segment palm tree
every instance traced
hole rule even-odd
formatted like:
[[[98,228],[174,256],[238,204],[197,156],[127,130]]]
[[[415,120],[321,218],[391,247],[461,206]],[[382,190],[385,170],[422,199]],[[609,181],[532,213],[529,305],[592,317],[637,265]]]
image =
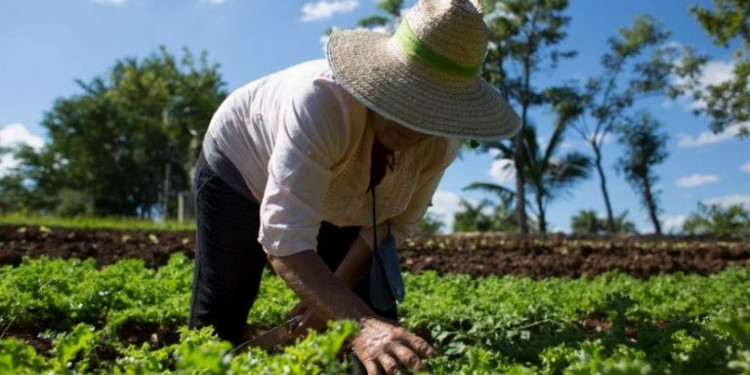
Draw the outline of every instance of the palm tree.
[[[628,211],[626,210],[621,214],[614,218],[615,229],[615,233],[626,234],[638,234],[635,224],[631,221],[626,218]]]
[[[571,227],[573,234],[599,234],[604,228],[601,227],[601,221],[595,210],[580,210],[576,215],[571,218]]]
[[[580,210],[576,215],[571,218],[571,227],[573,234],[603,234],[609,232],[609,225],[607,217],[599,217],[595,210]],[[627,219],[628,210],[613,218],[614,233],[637,233],[635,224]]]
[[[488,208],[492,206],[492,202],[486,199],[483,200],[476,205],[462,198],[459,203],[462,208],[462,210],[456,213],[453,228],[453,232],[473,232],[477,231],[484,232],[490,230],[492,223],[492,218],[483,212]]]
[[[592,166],[591,158],[577,151],[570,152],[558,157],[560,147],[564,140],[565,125],[571,120],[577,116],[576,111],[569,111],[561,110],[550,141],[544,146],[540,145],[534,126],[529,125],[523,129],[523,135],[525,152],[523,152],[526,180],[526,185],[533,193],[539,233],[547,233],[546,210],[552,201],[567,193],[575,184],[589,177]],[[515,153],[514,147],[498,141],[486,143],[484,147],[497,148],[500,152],[497,158],[512,158]],[[477,189],[494,192],[506,195],[513,193],[507,189],[501,186],[489,183],[473,183],[465,189]]]

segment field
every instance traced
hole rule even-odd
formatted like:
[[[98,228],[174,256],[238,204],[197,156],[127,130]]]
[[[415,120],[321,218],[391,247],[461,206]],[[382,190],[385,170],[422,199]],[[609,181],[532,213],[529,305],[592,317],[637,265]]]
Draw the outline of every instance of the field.
[[[696,238],[596,238],[551,236],[540,238],[488,235],[440,236],[411,240],[400,250],[407,288],[406,301],[399,307],[403,324],[429,340],[443,356],[428,362],[430,373],[441,374],[750,374],[750,243],[741,240]],[[192,272],[193,233],[189,231],[134,230],[0,225],[0,373],[105,373],[138,374],[172,372],[303,374],[343,372],[347,364],[344,338],[354,330],[352,324],[335,324],[327,333],[311,335],[301,343],[268,354],[257,350],[228,357],[229,345],[214,340],[208,331],[194,332],[185,330]],[[297,301],[282,281],[268,271],[246,329],[257,334],[281,322],[284,315]]]

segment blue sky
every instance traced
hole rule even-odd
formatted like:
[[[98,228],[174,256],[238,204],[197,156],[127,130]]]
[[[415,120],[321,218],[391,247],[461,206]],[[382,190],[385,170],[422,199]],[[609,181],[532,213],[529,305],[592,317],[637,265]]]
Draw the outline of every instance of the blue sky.
[[[210,61],[218,62],[229,91],[269,73],[303,61],[323,57],[322,35],[328,27],[348,28],[355,26],[357,20],[376,13],[375,0],[311,1],[191,0],[37,0],[31,1],[7,0],[0,3],[0,114],[0,144],[29,143],[38,148],[44,144],[46,133],[38,124],[55,99],[79,94],[75,79],[87,81],[108,71],[118,58],[148,56],[162,44],[175,54],[184,46],[194,52],[207,51]],[[669,158],[657,168],[664,212],[661,218],[667,229],[677,226],[696,206],[697,202],[740,203],[750,207],[750,140],[738,140],[729,133],[714,135],[707,131],[708,119],[694,116],[688,110],[693,103],[686,99],[672,101],[657,98],[638,104],[638,108],[647,110],[664,123],[669,135]],[[709,0],[692,1],[676,0],[572,0],[568,13],[573,19],[562,48],[578,50],[577,58],[563,62],[556,71],[540,73],[537,77],[540,86],[572,78],[583,78],[600,71],[599,60],[606,47],[606,39],[614,34],[617,28],[627,26],[635,15],[647,13],[662,21],[673,34],[671,40],[676,43],[689,44],[713,57],[703,77],[706,82],[719,82],[731,72],[731,52],[715,47],[689,14],[687,4],[711,5]],[[490,155],[466,154],[447,171],[434,199],[433,212],[446,219],[455,211],[459,196],[478,202],[482,194],[461,192],[462,188],[472,181],[500,182],[513,186],[506,176],[497,176],[497,163]],[[596,178],[592,178],[552,204],[547,213],[552,229],[569,230],[569,218],[580,209],[594,209],[603,214],[603,203]],[[605,145],[605,160],[612,203],[616,212],[629,211],[629,216],[644,233],[652,230],[636,195],[623,179],[614,172],[613,163],[621,151],[614,141]],[[550,119],[542,110],[532,114],[542,137],[549,133]],[[566,149],[590,152],[572,131],[568,136]],[[0,163],[0,173],[13,162],[4,158]]]

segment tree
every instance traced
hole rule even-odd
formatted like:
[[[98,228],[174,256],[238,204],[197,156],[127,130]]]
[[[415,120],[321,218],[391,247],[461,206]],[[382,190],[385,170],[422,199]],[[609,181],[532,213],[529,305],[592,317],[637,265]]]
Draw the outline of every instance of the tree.
[[[667,157],[666,144],[668,136],[665,132],[661,132],[662,124],[645,112],[641,112],[634,119],[630,119],[625,125],[618,127],[618,142],[624,146],[624,154],[617,160],[617,166],[631,185],[641,196],[642,203],[648,212],[656,233],[661,235],[662,231],[658,216],[660,212],[658,196],[659,192],[654,190],[654,186],[659,179],[653,168],[664,161]]]
[[[742,235],[746,236],[750,235],[750,212],[740,204],[735,204],[725,208],[718,204],[713,204],[707,205],[701,202],[698,202],[697,212],[692,212],[683,224],[683,231],[690,234],[731,235]]]
[[[571,218],[571,225],[572,233],[577,234],[591,234],[598,235],[610,232],[608,221],[606,217],[603,218],[598,216],[595,210],[581,210]],[[615,233],[637,233],[635,224],[627,219],[627,210],[615,217]]]
[[[401,17],[401,12],[403,8],[404,2],[403,0],[382,0],[377,3],[378,8],[385,12],[386,16],[379,15],[375,15],[361,19],[358,23],[359,27],[370,28],[384,27],[392,31],[393,31],[400,21]]]
[[[574,185],[588,178],[590,174],[591,162],[589,157],[579,152],[571,152],[561,155],[557,155],[564,138],[564,124],[556,127],[550,140],[543,149],[539,145],[534,127],[529,126],[525,136],[525,143],[527,147],[525,164],[527,165],[528,185],[533,193],[535,199],[539,232],[546,233],[547,229],[546,212],[551,202],[562,195],[567,194]]]
[[[200,151],[200,143],[213,113],[226,95],[217,65],[208,63],[204,52],[198,61],[187,49],[179,61],[162,46],[158,52],[140,61],[130,58],[117,61],[107,76],[94,78],[90,83],[78,82],[83,93],[57,100],[50,111],[45,114],[42,124],[48,130],[50,141],[39,153],[29,149],[18,155],[22,165],[18,172],[33,181],[33,195],[48,198],[41,209],[51,212],[71,196],[85,203],[84,195],[91,199],[94,214],[150,217],[160,202],[162,217],[167,217],[178,192],[190,189],[190,171]]]
[[[571,225],[572,233],[577,234],[600,234],[606,227],[601,226],[602,223],[595,210],[581,210],[571,218]]]
[[[513,199],[503,199],[500,203],[495,206],[492,213],[491,222],[491,230],[494,231],[508,233],[518,233],[518,227],[513,206]],[[532,220],[531,222],[532,226],[534,223]]]
[[[521,154],[525,155],[523,162],[525,168],[526,182],[527,186],[533,194],[539,233],[546,233],[547,229],[546,212],[551,202],[568,192],[577,183],[589,177],[591,166],[591,159],[585,155],[575,151],[560,155],[560,147],[563,142],[566,125],[575,115],[571,113],[559,116],[554,130],[548,143],[544,146],[540,145],[534,126],[529,125],[523,129],[525,151]],[[486,183],[473,183],[464,189],[494,191],[506,197],[511,196],[512,192],[502,186]],[[487,143],[488,147],[497,148],[500,152],[497,158],[507,158],[518,153],[512,147],[501,142]]]
[[[635,224],[631,221],[627,219],[628,210],[625,210],[619,215],[615,217],[615,233],[628,234],[638,234]]]
[[[628,110],[638,100],[657,93],[666,93],[673,68],[672,60],[675,52],[673,48],[662,46],[670,34],[663,30],[662,26],[649,16],[637,16],[630,28],[620,28],[617,36],[608,39],[609,51],[602,56],[601,63],[604,69],[599,75],[589,78],[581,95],[577,90],[569,88],[555,94],[559,96],[565,96],[572,100],[578,100],[585,109],[587,116],[582,116],[581,121],[575,122],[572,126],[584,141],[590,146],[594,156],[594,164],[599,180],[599,185],[605,205],[607,227],[610,232],[616,232],[614,213],[608,191],[605,171],[603,165],[603,148],[614,128],[623,118]],[[650,58],[638,59],[650,50]],[[623,79],[627,79],[626,85],[622,85]],[[590,118],[592,126],[588,126]]]
[[[491,230],[492,221],[491,217],[483,211],[492,206],[492,202],[486,199],[475,205],[464,199],[460,199],[459,205],[463,209],[454,215],[455,221],[454,219],[453,232],[485,232]]]
[[[516,180],[516,215],[520,233],[528,233],[525,190],[526,180],[524,161],[528,158],[523,153],[524,129],[527,125],[530,108],[545,104],[543,94],[533,83],[534,74],[542,70],[556,67],[558,59],[575,56],[574,52],[565,52],[552,48],[568,36],[564,30],[571,18],[563,15],[568,5],[568,0],[507,0],[503,1],[484,1],[486,17],[491,42],[484,68],[484,77],[504,93],[507,101],[516,103],[520,109],[522,129],[513,139],[514,149],[520,151],[512,156],[517,173]],[[545,60],[549,61],[549,67],[542,64]]]
[[[440,232],[445,225],[445,224],[437,218],[432,213],[427,213],[421,220],[418,225],[418,235],[434,235]]]
[[[473,182],[462,190],[478,190],[488,192],[497,196],[500,202],[494,208],[490,219],[491,223],[490,226],[491,230],[509,233],[518,231],[517,222],[515,216],[515,210],[513,206],[515,195],[513,191],[497,184],[482,182]]]
[[[28,191],[23,185],[23,177],[18,174],[11,174],[0,177],[0,214],[29,211],[29,209],[26,205],[30,200],[28,196]]]
[[[714,10],[698,6],[692,6],[690,10],[700,24],[712,38],[714,44],[728,49],[730,44],[735,42],[739,43],[739,47],[734,51],[734,67],[732,79],[718,84],[701,87],[700,83],[696,81],[697,73],[705,63],[706,59],[700,59],[698,64],[686,64],[686,68],[682,72],[683,77],[690,76],[694,79],[688,86],[695,99],[699,99],[705,103],[705,107],[698,109],[697,113],[704,113],[711,117],[710,127],[715,132],[722,132],[727,126],[743,123],[750,120],[750,57],[747,52],[750,45],[750,3],[746,0],[713,0]],[[750,129],[745,125],[740,128],[739,136],[750,136]]]

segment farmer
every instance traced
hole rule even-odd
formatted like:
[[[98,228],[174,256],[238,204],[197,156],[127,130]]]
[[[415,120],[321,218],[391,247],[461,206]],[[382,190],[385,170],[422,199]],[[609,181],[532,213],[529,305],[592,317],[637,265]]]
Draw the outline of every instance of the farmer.
[[[215,113],[206,134],[196,172],[197,243],[190,318],[190,327],[213,326],[219,337],[240,346],[249,311],[257,295],[266,260],[303,302],[297,309],[310,311],[301,327],[319,328],[327,320],[354,320],[360,323],[360,332],[352,340],[353,349],[371,375],[382,369],[389,373],[421,366],[420,359],[436,354],[425,341],[397,325],[396,307],[373,304],[369,273],[386,237],[394,238],[396,245],[410,234],[425,213],[444,172],[457,154],[458,138],[495,139],[511,137],[519,128],[518,118],[496,90],[478,76],[487,48],[487,32],[478,3],[467,0],[421,0],[406,16],[393,37],[367,31],[336,31],[327,42],[327,59],[304,63],[256,80],[234,91]]]

